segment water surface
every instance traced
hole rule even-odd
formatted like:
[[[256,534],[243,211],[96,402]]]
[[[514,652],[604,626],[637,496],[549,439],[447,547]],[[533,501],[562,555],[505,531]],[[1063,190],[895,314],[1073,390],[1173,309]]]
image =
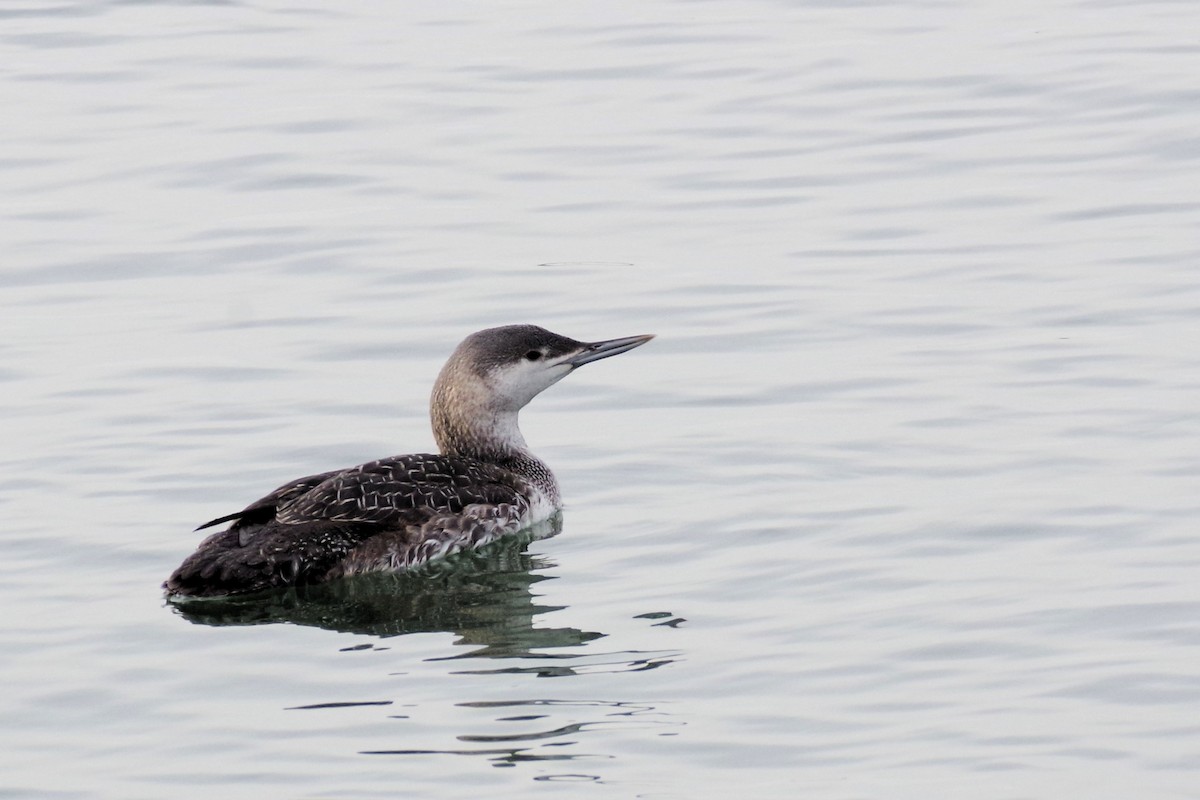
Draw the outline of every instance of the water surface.
[[[0,102],[8,111],[0,154],[0,402],[4,580],[0,588],[0,797],[45,798],[510,796],[923,798],[1200,797],[1200,612],[1197,477],[1200,312],[1196,7],[1190,3],[795,3],[489,4],[23,3],[0,9]],[[567,502],[558,535],[507,542],[418,576],[381,576],[241,603],[173,609],[157,587],[200,538],[190,529],[300,475],[432,446],[424,406],[445,355],[473,329],[531,321],[579,339],[658,333],[651,345],[583,370],[536,400],[523,416],[525,436],[558,473]]]

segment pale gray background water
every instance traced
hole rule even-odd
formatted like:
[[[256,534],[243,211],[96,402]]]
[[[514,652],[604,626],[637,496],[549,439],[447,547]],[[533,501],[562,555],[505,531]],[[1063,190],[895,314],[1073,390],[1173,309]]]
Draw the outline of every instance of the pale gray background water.
[[[3,579],[0,583],[0,796],[19,798],[725,797],[888,798],[1200,798],[1200,448],[1200,200],[1200,6],[1192,2],[558,3],[10,2],[0,7],[0,394]],[[190,529],[297,475],[432,446],[423,409],[442,358],[468,331],[526,320],[584,339],[657,332],[652,345],[573,375],[525,412],[526,436],[558,471],[569,504],[560,536],[500,549],[415,582],[378,581],[189,620],[163,604],[157,585],[197,541]]]

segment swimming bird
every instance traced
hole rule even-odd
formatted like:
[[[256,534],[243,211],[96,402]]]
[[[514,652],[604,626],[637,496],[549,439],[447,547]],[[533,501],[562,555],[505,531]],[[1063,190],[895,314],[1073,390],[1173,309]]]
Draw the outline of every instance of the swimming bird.
[[[475,548],[549,518],[562,509],[558,483],[548,466],[531,452],[518,427],[518,412],[537,395],[582,365],[625,352],[650,341],[652,334],[585,343],[530,325],[511,325],[475,332],[460,343],[439,374],[431,394],[430,415],[439,454],[400,455],[297,479],[285,484],[240,511],[205,523],[197,531],[230,521],[231,526],[206,538],[163,584],[169,596],[176,598],[225,596],[376,571],[402,571],[461,550]]]

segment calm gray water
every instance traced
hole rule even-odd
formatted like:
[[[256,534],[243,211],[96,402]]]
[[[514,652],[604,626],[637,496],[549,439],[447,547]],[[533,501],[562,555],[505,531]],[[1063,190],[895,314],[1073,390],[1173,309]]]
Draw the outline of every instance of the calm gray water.
[[[1190,2],[564,3],[90,2],[13,0],[0,6],[0,426],[0,548],[0,796],[16,798],[726,798],[1200,798],[1200,228],[1200,6]],[[580,339],[658,333],[646,348],[587,368],[542,396],[523,414],[526,437],[557,470],[568,502],[559,534],[509,542],[417,577],[384,577],[183,613],[164,604],[158,584],[201,537],[190,529],[300,475],[432,446],[424,404],[441,361],[466,332],[531,321]]]

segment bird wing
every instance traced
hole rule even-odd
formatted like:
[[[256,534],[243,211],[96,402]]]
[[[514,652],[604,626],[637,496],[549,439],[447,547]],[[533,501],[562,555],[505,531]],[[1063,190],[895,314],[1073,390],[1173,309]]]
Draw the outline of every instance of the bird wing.
[[[232,521],[236,522],[234,528],[239,525],[260,524],[267,522],[274,518],[277,510],[280,506],[285,506],[331,477],[339,474],[344,470],[336,470],[304,477],[289,482],[279,487],[267,495],[255,501],[240,511],[213,519],[197,527],[197,531]]]
[[[240,512],[207,523],[205,527],[232,519],[229,529],[210,535],[164,584],[172,594],[208,596],[250,592],[331,575],[335,567],[345,574],[382,568],[401,569],[462,548],[477,546],[517,527],[527,504],[523,479],[504,469],[472,460],[438,455],[419,454],[382,459],[349,469],[309,476],[285,484]],[[350,554],[358,554],[353,564],[342,564]]]
[[[286,526],[317,521],[399,524],[410,524],[434,512],[458,513],[470,505],[523,504],[524,482],[516,475],[501,468],[467,459],[432,454],[415,454],[382,459],[328,475],[325,479],[301,492],[291,494],[276,506],[275,519]]]

